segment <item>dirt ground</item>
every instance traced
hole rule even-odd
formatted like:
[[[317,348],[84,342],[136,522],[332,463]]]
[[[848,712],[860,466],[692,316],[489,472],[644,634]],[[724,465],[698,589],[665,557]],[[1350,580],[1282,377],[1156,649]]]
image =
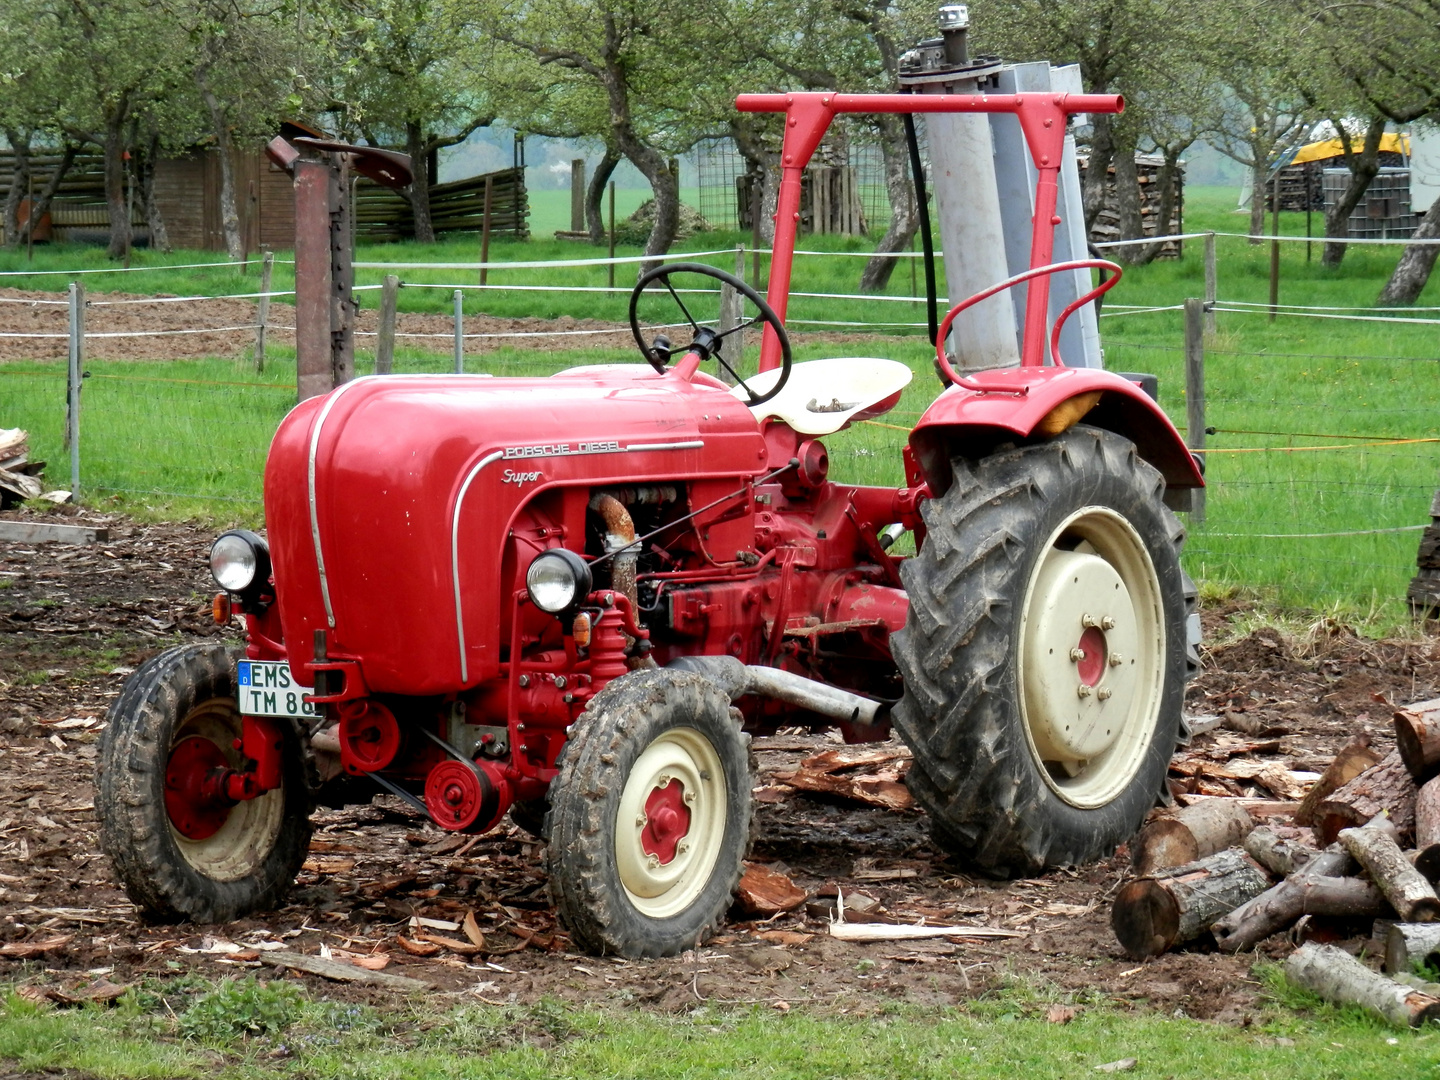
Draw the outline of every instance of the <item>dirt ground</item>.
[[[479,839],[445,834],[387,795],[368,805],[319,812],[311,857],[286,907],[226,926],[142,925],[98,850],[91,780],[103,713],[134,666],[171,642],[220,634],[209,614],[208,532],[185,524],[147,525],[77,511],[48,519],[106,527],[110,538],[90,546],[0,544],[0,944],[61,938],[65,943],[25,966],[0,958],[0,977],[71,989],[100,975],[117,984],[194,970],[216,976],[258,966],[256,943],[282,941],[289,950],[389,955],[388,972],[422,977],[446,990],[490,1001],[622,1001],[670,1011],[709,1002],[801,1005],[827,1013],[870,1012],[888,1001],[943,1005],[977,995],[1012,973],[1047,981],[1060,992],[1098,992],[1121,1003],[1244,1024],[1258,1001],[1251,956],[1233,958],[1199,947],[1139,964],[1123,957],[1109,928],[1109,900],[1127,875],[1126,852],[1105,863],[1020,881],[996,882],[968,872],[931,846],[923,814],[872,808],[797,792],[774,779],[810,754],[836,745],[823,734],[756,739],[761,791],[754,859],[789,874],[811,897],[798,911],[758,923],[734,912],[718,938],[679,958],[641,963],[591,957],[570,951],[546,898],[541,845],[507,823]],[[1274,799],[1251,775],[1267,762],[1280,772],[1319,772],[1343,742],[1365,730],[1382,753],[1390,748],[1388,706],[1440,694],[1440,652],[1435,641],[1363,642],[1341,627],[1321,626],[1301,645],[1267,629],[1211,650],[1189,700],[1189,712],[1223,716],[1225,724],[1194,740],[1175,786]],[[830,938],[826,921],[837,891],[871,910],[864,920],[949,923],[1008,929],[1020,937],[855,945]],[[415,916],[457,925],[471,911],[485,936],[485,951],[467,957],[443,948],[428,958],[407,953]],[[1205,613],[1212,641],[1240,607]],[[386,992],[324,985],[323,992],[382,1000]],[[1290,946],[1278,936],[1261,951],[1282,956]],[[5,518],[42,520],[24,510]]]

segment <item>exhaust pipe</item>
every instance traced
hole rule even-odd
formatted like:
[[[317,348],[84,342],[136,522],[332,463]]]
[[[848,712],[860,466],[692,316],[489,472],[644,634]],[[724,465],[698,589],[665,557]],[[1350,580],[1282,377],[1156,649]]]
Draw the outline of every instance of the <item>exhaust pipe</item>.
[[[748,694],[772,698],[838,721],[868,725],[883,722],[891,705],[776,668],[745,664],[730,656],[694,656],[680,658],[668,663],[667,668],[696,673],[712,681],[733,700]]]

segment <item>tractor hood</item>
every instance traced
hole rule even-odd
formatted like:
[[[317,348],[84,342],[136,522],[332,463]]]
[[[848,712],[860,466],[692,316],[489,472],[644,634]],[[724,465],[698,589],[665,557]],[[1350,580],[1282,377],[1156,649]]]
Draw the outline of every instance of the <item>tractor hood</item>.
[[[523,585],[523,567],[505,566],[505,547],[517,511],[537,495],[558,486],[600,487],[639,483],[758,475],[767,455],[755,418],[720,382],[699,374],[693,384],[634,365],[579,370],[550,378],[495,378],[480,375],[367,377],[299,405],[281,423],[271,447],[265,474],[266,517],[286,652],[297,671],[312,661],[316,631],[325,631],[329,658],[357,660],[370,691],[418,695],[451,692],[499,674],[501,634],[508,635],[514,592]],[[565,538],[566,547],[583,547],[583,528]]]

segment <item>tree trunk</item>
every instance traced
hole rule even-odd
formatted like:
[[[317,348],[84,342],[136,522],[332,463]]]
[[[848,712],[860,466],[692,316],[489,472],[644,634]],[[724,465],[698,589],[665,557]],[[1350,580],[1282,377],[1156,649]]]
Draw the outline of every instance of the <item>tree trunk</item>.
[[[141,160],[140,181],[150,239],[150,250],[167,253],[172,250],[163,216],[155,191],[155,172],[160,150],[158,133],[152,135]]]
[[[678,179],[665,156],[640,140],[628,121],[611,126],[616,144],[627,159],[645,176],[651,187],[655,205],[655,218],[643,252],[646,255],[664,255],[673,244],[679,225],[679,206]],[[644,263],[641,272],[651,268],[656,263]]]
[[[1300,891],[1300,909],[1302,914],[1334,918],[1374,918],[1394,913],[1380,888],[1368,881],[1352,877],[1307,877]]]
[[[1417,784],[1424,784],[1440,772],[1440,699],[1416,704],[1396,711],[1393,718],[1396,735],[1396,750]]]
[[[1240,844],[1254,827],[1254,820],[1235,800],[1213,799],[1185,808],[1172,817],[1158,819],[1146,826],[1131,843],[1132,867],[1137,874],[1144,876],[1166,868],[1187,864]]]
[[[1440,967],[1440,923],[1431,922],[1418,924],[1397,923],[1390,926],[1387,932],[1385,947],[1385,970],[1393,974],[1407,974],[1412,972],[1417,965]]]
[[[1308,879],[1344,876],[1355,864],[1348,853],[1336,845],[1309,861],[1303,869],[1215,920],[1210,930],[1221,950],[1236,952],[1252,948],[1261,941],[1293,924],[1303,913],[1303,892]]]
[[[1092,114],[1093,131],[1082,191],[1082,202],[1087,236],[1104,206],[1107,190],[1108,171],[1114,157],[1113,128],[1108,114]]]
[[[1218,918],[1264,892],[1271,884],[1266,872],[1239,849],[1229,849],[1202,860],[1131,882],[1121,889],[1113,903],[1111,925],[1126,954],[1136,959],[1160,954],[1207,931]]]
[[[1257,160],[1263,163],[1252,168],[1252,189],[1249,226],[1250,244],[1256,245],[1263,242],[1258,238],[1264,234],[1264,219],[1269,197],[1269,187],[1265,173],[1264,158],[1257,156]]]
[[[1281,838],[1269,827],[1263,826],[1253,830],[1244,840],[1244,848],[1249,855],[1276,875],[1286,877],[1300,870],[1321,853],[1316,850],[1294,841]]]
[[[621,159],[621,155],[607,144],[604,155],[597,165],[588,185],[586,195],[586,217],[590,240],[594,244],[603,244],[607,236],[607,223],[604,212],[603,200],[608,182]]]
[[[761,244],[774,245],[774,216],[780,174],[778,154],[769,150],[765,145],[762,136],[746,116],[742,115],[730,122],[730,133],[738,151],[748,164],[746,179],[751,185],[748,192],[752,217],[760,215],[754,226]],[[756,197],[754,181],[757,177],[760,182],[760,196]]]
[[[1301,802],[1294,815],[1295,822],[1300,825],[1313,825],[1316,807],[1336,791],[1354,779],[1367,769],[1379,763],[1382,757],[1369,746],[1369,736],[1362,734],[1343,747]]]
[[[1375,1013],[1397,1026],[1417,1027],[1431,1019],[1440,1019],[1440,999],[1384,978],[1338,947],[1307,943],[1290,956],[1283,966],[1287,978],[1334,1004],[1355,1004]]]
[[[1377,299],[1377,305],[1412,305],[1426,286],[1440,251],[1440,244],[1407,245],[1390,279]],[[1437,198],[1422,219],[1412,238],[1416,240],[1440,240],[1440,198]]]
[[[104,134],[104,186],[110,232],[107,256],[111,259],[122,259],[128,249],[130,237],[129,207],[126,198],[125,171],[125,129],[129,111],[127,96],[122,95],[119,101],[106,109]]]
[[[1348,235],[1348,219],[1365,194],[1379,170],[1378,156],[1379,148],[1386,124],[1386,117],[1373,117],[1367,128],[1362,148],[1358,154],[1353,152],[1346,154],[1346,163],[1351,175],[1344,193],[1338,202],[1325,210],[1325,236],[1330,237],[1344,237]],[[1325,243],[1322,253],[1322,267],[1336,268],[1342,263],[1348,244]]]
[[[23,134],[16,129],[5,127],[4,133],[12,149],[14,160],[14,167],[11,186],[7,194],[3,209],[3,241],[8,246],[13,246],[20,242],[19,210],[29,188],[31,176],[30,149],[31,131],[27,128]],[[29,206],[29,213],[33,217],[35,207]]]
[[[887,194],[891,209],[891,219],[886,232],[876,246],[876,255],[867,261],[860,280],[860,292],[880,292],[886,287],[899,260],[885,257],[887,253],[909,250],[918,226],[919,215],[915,188],[909,173],[909,152],[902,122],[894,115],[878,115],[880,145],[883,159]]]
[[[1416,787],[1398,752],[1393,750],[1383,761],[1362,773],[1317,806],[1315,829],[1319,843],[1327,845],[1337,839],[1341,830],[1364,825],[1380,814],[1387,815],[1401,842],[1412,836],[1414,828]]]
[[[18,244],[27,243],[30,234],[47,213],[61,185],[73,164],[80,148],[77,144],[66,142],[60,161],[45,186],[39,194],[24,227],[19,231]]]
[[[1114,156],[1114,171],[1119,233],[1119,240],[1140,239],[1144,234],[1140,189],[1135,158],[1135,147],[1130,139],[1117,138]],[[1128,264],[1136,261],[1139,251],[1136,246],[1114,249],[1113,253],[1123,262]]]
[[[430,181],[428,163],[428,147],[424,137],[423,124],[418,121],[407,121],[405,125],[406,135],[406,148],[411,160],[413,180],[411,184],[402,191],[410,204],[412,212],[414,240],[426,243],[435,242],[430,200]]]
[[[226,249],[230,258],[239,261],[245,254],[237,206],[230,129],[226,110],[209,86],[204,67],[196,71],[195,79],[209,114],[220,166],[221,181],[220,202],[220,213]]]
[[[1169,235],[1175,210],[1175,177],[1178,170],[1180,157],[1192,142],[1186,141],[1181,146],[1162,146],[1164,160],[1156,181],[1160,187],[1159,216],[1156,235]],[[1136,248],[1132,262],[1136,265],[1144,265],[1153,262],[1163,252],[1164,244],[1142,245]]]
[[[1440,917],[1440,898],[1426,879],[1410,862],[1393,839],[1380,830],[1363,828],[1343,829],[1339,834],[1339,842],[1367,871],[1403,920],[1407,922],[1431,922]]]

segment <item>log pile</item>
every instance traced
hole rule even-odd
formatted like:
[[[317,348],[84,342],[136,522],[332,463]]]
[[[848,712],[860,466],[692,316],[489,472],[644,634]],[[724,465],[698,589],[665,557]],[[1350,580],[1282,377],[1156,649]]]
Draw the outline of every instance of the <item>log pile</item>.
[[[44,488],[40,478],[45,465],[45,461],[31,461],[29,457],[28,434],[24,429],[0,429],[0,509],[4,509],[25,500],[41,497]]]
[[[1140,190],[1141,217],[1145,236],[1174,235],[1183,232],[1183,200],[1184,166],[1177,168],[1172,178],[1174,198],[1171,220],[1167,222],[1160,221],[1161,205],[1160,175],[1164,159],[1157,155],[1136,153],[1135,164]],[[1104,201],[1089,234],[1092,242],[1120,240],[1120,220],[1113,164],[1108,170]],[[1182,241],[1168,241],[1162,249],[1161,258],[1179,258],[1182,253]],[[1088,163],[1088,154],[1081,153],[1077,161],[1082,184]]]
[[[1359,1005],[1396,1024],[1409,1026],[1440,1019],[1440,986],[1422,981],[1417,970],[1440,971],[1440,713],[1439,699],[1395,710],[1396,750],[1382,757],[1360,739],[1346,746],[1287,815],[1255,799],[1205,797],[1148,825],[1132,842],[1131,863],[1137,876],[1117,891],[1111,914],[1111,927],[1126,955],[1140,960],[1188,944],[1236,952],[1253,949],[1282,932],[1303,946],[1284,964],[1288,977],[1330,1001]],[[1319,942],[1371,931],[1384,953],[1385,976],[1375,972],[1343,950]]]

